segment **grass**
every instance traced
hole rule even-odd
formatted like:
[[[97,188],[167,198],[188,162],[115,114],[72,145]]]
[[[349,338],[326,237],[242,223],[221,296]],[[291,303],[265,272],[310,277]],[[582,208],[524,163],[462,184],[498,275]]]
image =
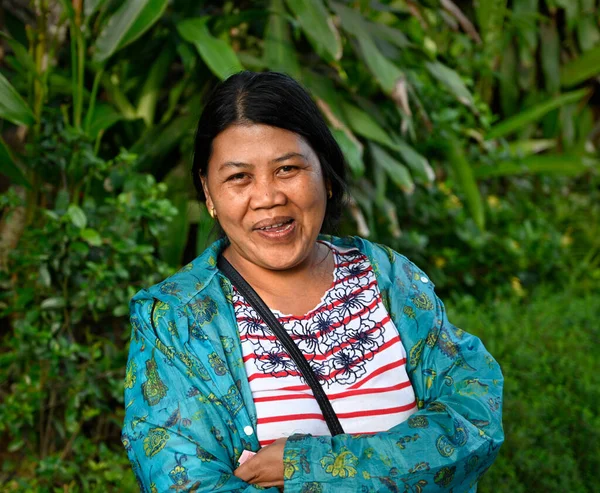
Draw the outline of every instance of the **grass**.
[[[540,491],[549,492],[593,492],[600,486],[600,368],[598,351],[600,347],[600,291],[589,293],[563,292],[557,293],[542,288],[525,301],[518,300],[493,302],[478,306],[468,299],[448,307],[450,320],[456,325],[480,337],[488,349],[501,364],[505,378],[504,405],[503,411],[506,439],[498,459],[479,484],[480,493],[493,492],[528,493]]]

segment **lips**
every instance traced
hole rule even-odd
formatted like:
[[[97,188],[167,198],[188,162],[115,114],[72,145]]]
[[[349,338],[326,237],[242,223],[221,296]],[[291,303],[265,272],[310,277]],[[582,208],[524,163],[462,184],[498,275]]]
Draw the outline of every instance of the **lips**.
[[[287,216],[279,216],[273,218],[262,220],[257,223],[253,226],[253,230],[266,231],[271,231],[285,226],[289,224],[295,220],[291,217]]]

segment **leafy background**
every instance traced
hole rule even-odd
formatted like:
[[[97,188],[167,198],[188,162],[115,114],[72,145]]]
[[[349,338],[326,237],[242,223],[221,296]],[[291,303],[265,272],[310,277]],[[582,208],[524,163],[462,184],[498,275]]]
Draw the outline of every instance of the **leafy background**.
[[[182,0],[37,0],[29,2],[5,0],[0,8],[0,439],[0,483],[3,491],[137,491],[118,437],[123,415],[122,391],[128,339],[127,302],[136,291],[163,278],[206,248],[213,225],[204,207],[196,202],[189,174],[194,127],[207,94],[218,81],[243,68],[284,71],[300,80],[311,92],[347,158],[351,177],[349,207],[339,233],[360,235],[387,244],[414,260],[433,277],[455,323],[480,336],[502,365],[506,376],[505,411],[506,441],[499,458],[480,484],[480,491],[593,491],[600,482],[600,380],[593,348],[598,347],[600,306],[600,180],[598,171],[600,42],[600,9],[596,0],[355,0],[186,1]]]

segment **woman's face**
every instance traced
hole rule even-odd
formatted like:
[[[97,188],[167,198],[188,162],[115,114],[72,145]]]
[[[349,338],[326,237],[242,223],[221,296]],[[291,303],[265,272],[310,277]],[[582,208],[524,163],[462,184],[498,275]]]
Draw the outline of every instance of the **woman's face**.
[[[304,138],[288,130],[260,124],[230,126],[214,139],[212,154],[208,164],[207,176],[202,180],[209,210],[214,209],[218,220],[231,244],[230,254],[234,260],[244,260],[261,267],[272,270],[284,270],[299,267],[315,253],[315,243],[324,219],[327,201],[327,193],[321,166],[316,154]]]

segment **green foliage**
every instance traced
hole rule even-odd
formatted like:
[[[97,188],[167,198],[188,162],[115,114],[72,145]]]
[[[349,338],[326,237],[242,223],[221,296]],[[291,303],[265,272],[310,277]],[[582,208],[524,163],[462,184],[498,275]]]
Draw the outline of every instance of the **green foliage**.
[[[557,294],[553,290],[537,289],[528,300],[518,301],[489,302],[483,306],[468,297],[449,308],[449,316],[454,324],[479,336],[501,365],[505,379],[503,414],[506,439],[497,461],[480,482],[478,491],[500,493],[524,493],[532,491],[549,491],[591,492],[600,482],[600,419],[597,411],[600,404],[600,375],[597,370],[597,358],[594,351],[582,349],[596,347],[600,333],[597,322],[600,312],[600,294],[567,289]]]
[[[88,0],[37,3],[35,15],[13,2],[5,8],[6,32],[0,32],[0,171],[5,178],[0,198],[0,315],[2,323],[0,361],[0,440],[8,446],[1,453],[0,481],[11,491],[136,491],[118,436],[123,412],[122,392],[128,333],[127,302],[135,291],[157,281],[204,248],[213,221],[196,201],[189,174],[194,129],[205,97],[218,81],[241,69],[286,71],[308,87],[348,161],[351,174],[348,214],[340,232],[365,235],[405,253],[428,271],[442,292],[469,292],[481,299],[490,296],[523,298],[542,282],[593,289],[600,280],[600,214],[594,86],[600,38],[597,1],[517,1],[495,0],[457,3],[401,1],[367,2],[333,1],[192,2]],[[506,462],[494,469],[498,483],[532,485],[539,478],[531,455],[524,452],[514,458],[526,466],[511,469]],[[565,481],[557,485],[578,492],[579,484]],[[553,455],[557,436],[549,435],[546,444]],[[568,467],[583,460],[569,454]],[[586,440],[572,431],[573,441]]]
[[[123,416],[123,379],[126,354],[128,301],[137,290],[168,275],[169,271],[156,257],[156,237],[164,233],[167,220],[176,213],[165,196],[166,187],[151,176],[133,172],[131,166],[136,157],[124,151],[112,160],[106,161],[94,155],[93,144],[84,134],[53,119],[58,116],[50,114],[42,122],[40,139],[32,143],[30,166],[43,174],[47,183],[60,182],[61,175],[73,189],[59,187],[44,192],[45,207],[29,222],[19,241],[19,248],[7,254],[5,270],[0,274],[0,316],[11,325],[11,331],[4,335],[0,369],[0,380],[5,397],[0,408],[0,434],[7,445],[2,482],[11,477],[20,478],[8,481],[8,491],[46,491],[59,484],[72,491],[134,490],[132,475],[119,445],[109,438],[118,436]],[[12,191],[2,197],[5,221],[9,221],[26,203]]]

